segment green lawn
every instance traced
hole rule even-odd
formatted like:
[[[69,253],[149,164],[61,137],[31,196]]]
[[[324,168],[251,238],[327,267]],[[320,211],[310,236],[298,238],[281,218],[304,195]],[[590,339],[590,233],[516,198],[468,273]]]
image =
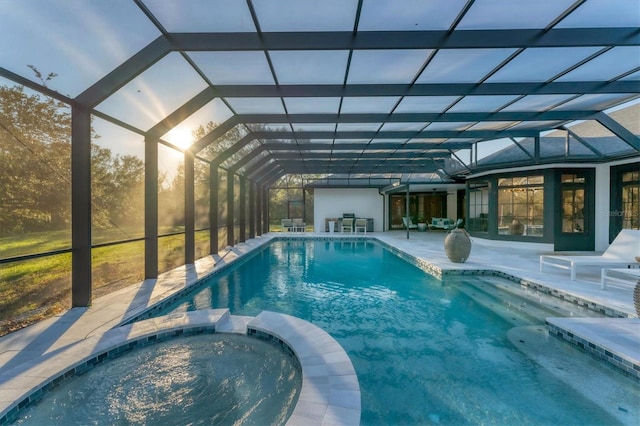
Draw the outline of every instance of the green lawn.
[[[36,253],[52,251],[62,249],[69,248],[71,244],[71,235],[70,230],[61,231],[39,232],[0,238],[0,258],[7,258]]]
[[[71,252],[4,264],[0,268],[0,336],[61,312],[69,308],[71,304]],[[96,248],[92,249],[92,297],[96,298],[130,285],[141,282],[144,278],[144,240]],[[64,232],[31,234],[27,236],[4,238],[0,239],[0,256],[5,258],[22,254],[47,251],[68,246],[67,239],[68,235]],[[159,238],[159,273],[164,272],[184,264],[184,234]],[[208,231],[198,231],[195,236],[196,240],[196,257],[206,256],[209,252]]]

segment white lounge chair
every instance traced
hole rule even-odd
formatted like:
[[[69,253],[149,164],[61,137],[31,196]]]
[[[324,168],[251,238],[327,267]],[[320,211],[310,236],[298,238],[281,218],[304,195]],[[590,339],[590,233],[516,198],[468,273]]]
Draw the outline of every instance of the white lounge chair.
[[[640,282],[640,269],[636,268],[603,268],[601,272],[601,288],[606,289],[607,282],[611,282],[630,285],[631,287],[635,287],[636,283]]]
[[[576,280],[576,270],[577,266],[599,266],[612,268],[629,266],[635,264],[635,256],[640,256],[640,230],[623,229],[607,249],[601,256],[595,256],[591,255],[581,256],[546,255],[540,256],[540,270],[542,273],[544,265],[571,270],[571,280]]]
[[[364,218],[357,218],[359,219],[355,219],[355,228],[354,230],[356,234],[359,230],[363,231],[366,235],[367,231],[367,220]]]

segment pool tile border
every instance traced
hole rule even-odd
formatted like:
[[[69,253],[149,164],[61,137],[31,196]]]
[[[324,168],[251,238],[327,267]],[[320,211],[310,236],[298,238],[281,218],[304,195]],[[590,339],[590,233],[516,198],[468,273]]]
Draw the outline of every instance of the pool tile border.
[[[636,362],[630,357],[612,348],[595,343],[583,334],[580,329],[582,324],[591,323],[593,319],[585,318],[548,318],[546,324],[549,334],[570,344],[580,350],[609,365],[613,368],[621,373],[637,380],[640,380],[640,364]],[[603,326],[615,327],[614,323],[611,322]],[[640,319],[635,319],[639,328],[640,330]]]
[[[246,319],[244,330],[223,331],[227,323],[234,321],[227,308],[195,311],[153,318],[112,329],[100,336],[95,336],[84,342],[61,352],[43,362],[35,362],[20,375],[6,373],[0,376],[0,381],[6,383],[20,379],[20,385],[15,389],[29,389],[24,392],[16,390],[15,402],[0,410],[0,424],[14,422],[26,407],[42,398],[45,393],[63,381],[76,375],[84,373],[104,361],[113,359],[133,349],[181,336],[232,332],[271,342],[279,346],[288,354],[302,374],[302,384],[298,400],[286,425],[359,424],[361,410],[360,389],[355,370],[347,354],[337,341],[322,329],[302,319],[279,313],[264,311],[255,317]]]

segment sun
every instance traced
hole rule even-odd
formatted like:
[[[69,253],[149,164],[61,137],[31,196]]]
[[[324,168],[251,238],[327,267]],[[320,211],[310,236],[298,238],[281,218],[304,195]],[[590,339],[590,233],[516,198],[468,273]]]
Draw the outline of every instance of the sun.
[[[166,140],[178,148],[183,150],[189,147],[193,142],[193,138],[191,129],[184,127],[176,127],[167,133]]]

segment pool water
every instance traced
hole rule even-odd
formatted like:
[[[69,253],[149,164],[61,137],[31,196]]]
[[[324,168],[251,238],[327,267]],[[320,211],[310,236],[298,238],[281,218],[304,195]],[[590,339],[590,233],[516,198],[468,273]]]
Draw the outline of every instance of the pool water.
[[[549,308],[537,302],[544,297],[532,294],[523,299],[511,293],[520,286],[493,278],[469,277],[443,282],[434,278],[375,242],[367,241],[276,241],[239,266],[214,277],[201,288],[165,309],[164,313],[213,308],[228,308],[235,315],[255,315],[265,309],[297,316],[325,329],[343,346],[354,364],[362,389],[362,425],[421,424],[562,424],[601,425],[618,423],[619,419],[535,362],[516,346],[506,335],[512,329],[532,327],[543,329],[545,316],[574,315],[596,315],[587,311],[573,312],[582,308],[555,300]],[[585,356],[575,350],[563,356]],[[610,370],[604,374],[619,374]]]
[[[47,392],[38,403],[25,409],[16,423],[27,425],[182,425],[193,424],[210,425],[214,424],[235,425],[282,425],[286,422],[294,408],[301,385],[301,374],[289,356],[273,344],[243,335],[223,334],[199,334],[165,341],[135,349],[115,359],[110,359],[81,375],[62,381],[60,385]]]

